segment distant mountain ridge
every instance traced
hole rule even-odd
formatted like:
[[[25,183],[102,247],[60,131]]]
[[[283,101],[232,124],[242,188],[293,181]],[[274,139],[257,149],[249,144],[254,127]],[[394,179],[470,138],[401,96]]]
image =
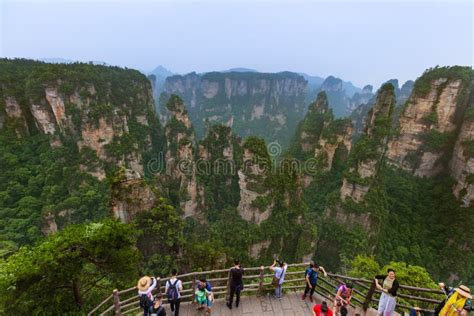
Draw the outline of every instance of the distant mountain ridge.
[[[205,134],[206,125],[213,123],[221,123],[232,127],[237,134],[243,137],[251,135],[259,135],[268,141],[276,141],[286,145],[298,122],[304,115],[306,111],[305,98],[307,86],[307,82],[301,75],[290,72],[271,73],[249,72],[214,72],[199,74],[193,72],[186,75],[176,75],[166,78],[160,99],[159,112],[162,118],[167,116],[167,111],[163,106],[170,95],[176,94],[183,98],[185,104],[188,104],[189,114],[199,139]]]

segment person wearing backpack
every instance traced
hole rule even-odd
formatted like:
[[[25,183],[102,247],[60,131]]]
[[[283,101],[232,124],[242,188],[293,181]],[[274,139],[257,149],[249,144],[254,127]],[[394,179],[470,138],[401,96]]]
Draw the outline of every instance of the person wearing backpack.
[[[275,286],[275,298],[280,299],[281,299],[282,291],[282,285],[284,281],[285,276],[288,265],[282,261],[276,260],[274,260],[273,265],[269,268],[275,272],[275,274],[272,281],[272,285]]]
[[[140,300],[140,306],[143,310],[144,312],[143,316],[147,316],[150,307],[153,303],[153,296],[152,292],[155,288],[157,284],[157,281],[155,277],[143,276],[145,277],[140,278],[137,284],[138,293]]]
[[[164,307],[162,304],[162,295],[160,292],[155,298],[155,299],[154,303],[150,306],[149,311],[150,316],[166,316],[166,312]]]
[[[235,305],[236,309],[239,305],[240,299],[240,294],[243,289],[243,283],[242,279],[244,272],[245,271],[241,268],[239,260],[234,260],[234,267],[230,269],[230,287],[229,300],[226,304],[229,309],[232,309],[232,306],[234,294],[236,295],[236,301]]]
[[[352,298],[353,287],[352,283],[348,283],[346,284],[342,283],[339,287],[338,285],[337,291],[335,297],[333,309],[335,315],[338,315],[339,313],[343,316],[347,315],[348,309],[347,311],[347,306],[349,305]]]
[[[168,302],[170,303],[170,307],[172,312],[174,316],[179,316],[179,312],[181,297],[180,293],[183,289],[181,279],[180,281],[177,277],[177,273],[178,274],[176,269],[172,269],[171,276],[171,278],[166,282],[165,293],[167,294]]]
[[[306,286],[304,292],[302,296],[302,300],[306,300],[305,299],[309,292],[309,298],[312,303],[313,301],[313,297],[318,278],[319,272],[323,272],[326,277],[328,275],[327,274],[324,268],[314,263],[311,263],[309,268],[305,270],[305,276]]]

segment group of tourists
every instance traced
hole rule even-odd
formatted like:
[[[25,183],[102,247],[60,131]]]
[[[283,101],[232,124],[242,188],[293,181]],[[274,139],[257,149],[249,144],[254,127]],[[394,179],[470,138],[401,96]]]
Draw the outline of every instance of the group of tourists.
[[[448,287],[443,283],[438,284],[447,298],[436,308],[434,313],[426,312],[416,307],[411,310],[410,316],[467,316],[472,309],[470,289],[464,285],[454,288]],[[376,288],[381,292],[377,312],[377,316],[393,316],[396,305],[397,292],[400,286],[393,269],[388,269],[386,275],[375,275],[374,280]],[[141,306],[144,312],[144,316],[166,316],[166,311],[162,304],[162,294],[152,295],[158,283],[155,277],[144,276],[138,282],[137,287]],[[313,316],[347,316],[354,288],[352,283],[348,282],[339,284],[335,290],[332,310],[325,301],[320,304],[313,305]],[[234,266],[230,269],[229,290],[226,304],[228,308],[232,309],[235,296],[235,308],[239,307],[241,293],[244,288],[243,278],[244,270],[238,260],[234,260]],[[214,298],[211,283],[205,279],[201,279],[197,282],[194,292],[194,301],[198,310],[202,310],[210,316]],[[181,297],[183,286],[181,281],[177,277],[177,270],[173,268],[170,278],[166,283],[165,292],[173,316],[179,316]],[[308,296],[311,303],[315,301],[313,297],[320,273],[327,274],[324,268],[312,262],[305,272],[305,290],[300,299],[305,300]],[[289,265],[283,261],[275,259],[269,269],[274,272],[272,283],[275,289],[274,297],[279,300],[282,296],[282,288]]]
[[[162,303],[163,294],[159,293],[154,297],[153,292],[157,285],[157,281],[155,277],[143,276],[138,282],[137,286],[140,306],[143,310],[145,316],[166,316],[166,311]],[[183,290],[182,281],[177,278],[178,273],[176,269],[172,269],[170,279],[166,282],[165,291],[171,311],[174,316],[179,316],[179,312],[181,299],[181,291]]]

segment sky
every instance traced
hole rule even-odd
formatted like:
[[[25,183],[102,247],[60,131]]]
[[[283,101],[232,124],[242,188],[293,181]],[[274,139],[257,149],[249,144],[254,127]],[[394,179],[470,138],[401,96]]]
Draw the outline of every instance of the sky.
[[[0,0],[0,53],[1,57],[48,58],[61,58],[84,61],[101,61],[111,64],[148,71],[161,64],[175,73],[202,72],[240,67],[251,68],[266,72],[295,71],[323,77],[333,75],[358,85],[372,84],[376,87],[388,79],[398,78],[401,82],[418,77],[425,69],[438,65],[473,65],[473,1],[467,1],[329,1],[276,0],[244,1],[188,1],[184,0],[166,1],[118,1],[110,0],[80,1],[68,0],[58,1],[36,0],[24,1]]]

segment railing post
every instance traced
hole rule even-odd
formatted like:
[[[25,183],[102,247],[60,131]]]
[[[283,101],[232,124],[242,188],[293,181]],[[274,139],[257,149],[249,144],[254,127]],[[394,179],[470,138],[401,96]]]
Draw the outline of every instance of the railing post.
[[[195,294],[196,286],[196,274],[194,271],[193,276],[192,285],[191,298],[191,302],[194,303],[195,299],[194,292]]]
[[[121,316],[121,305],[119,296],[119,292],[118,289],[114,289],[113,292],[114,307],[115,311],[115,315],[117,316]]]
[[[229,302],[230,300],[230,292],[231,276],[231,271],[229,268],[228,275],[227,285],[226,298],[226,302]]]
[[[161,278],[160,277],[156,277],[157,284],[156,289],[155,291],[157,291],[155,292],[161,294],[161,280],[160,282]]]
[[[363,307],[364,312],[365,310],[366,312],[368,308],[372,299],[372,297],[375,291],[376,287],[376,285],[375,280],[374,280],[371,285],[369,290],[365,298],[365,300],[362,307]]]
[[[263,283],[264,285],[264,267],[262,266],[260,267],[259,284],[259,294],[262,295],[263,295],[264,288]]]

